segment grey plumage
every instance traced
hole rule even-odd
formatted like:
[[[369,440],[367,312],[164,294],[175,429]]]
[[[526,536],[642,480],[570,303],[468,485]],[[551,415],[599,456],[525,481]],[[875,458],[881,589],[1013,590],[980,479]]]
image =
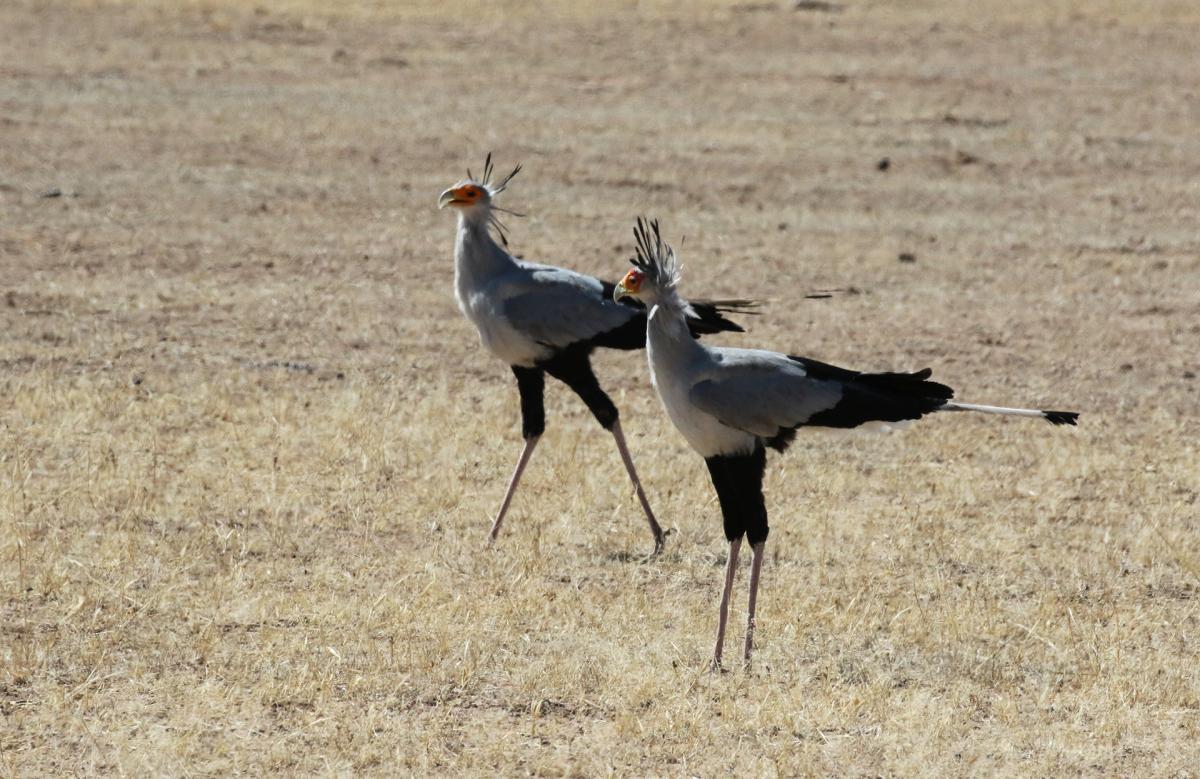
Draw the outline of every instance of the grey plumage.
[[[693,447],[705,457],[747,453],[760,444],[784,449],[797,428],[804,426],[850,428],[874,422],[889,423],[914,420],[934,411],[966,411],[1042,418],[1054,424],[1074,425],[1077,413],[976,405],[955,402],[951,388],[931,380],[928,369],[914,373],[864,373],[841,368],[810,359],[761,350],[714,347],[681,338],[680,319],[689,306],[678,292],[681,265],[673,249],[662,240],[657,222],[639,221],[635,231],[638,255],[633,263],[644,279],[637,296],[653,309],[648,321],[648,356],[652,378],[670,418]]]
[[[504,301],[500,312],[513,328],[541,345],[561,348],[580,341],[585,341],[620,327],[639,315],[639,310],[612,301],[604,292],[604,286],[599,280],[568,270],[518,261],[514,269],[496,282],[496,294]]]
[[[784,355],[767,351],[725,348],[708,348],[712,359],[710,366],[694,373],[690,378],[689,399],[698,410],[711,415],[726,425],[766,439],[807,421],[821,412],[834,408],[844,395],[844,388],[835,381],[824,381],[810,377],[802,365]]]
[[[785,450],[800,426],[851,428],[874,422],[894,422],[916,419],[935,411],[968,411],[1042,418],[1056,425],[1075,425],[1076,413],[986,406],[955,402],[952,388],[930,379],[931,371],[867,373],[848,370],[808,358],[760,350],[710,347],[690,339],[685,322],[688,305],[679,293],[680,266],[673,250],[662,239],[657,222],[638,221],[635,233],[638,255],[631,270],[617,287],[613,298],[635,297],[651,308],[647,323],[647,355],[652,379],[668,416],[692,447],[705,458],[721,507],[725,535],[730,544],[712,665],[720,669],[729,603],[742,538],[749,539],[753,554],[750,580],[744,658],[748,664],[752,652],[757,592],[769,527],[762,486],[767,447]]]
[[[546,374],[564,383],[581,398],[601,426],[612,435],[654,536],[656,552],[662,548],[664,533],[656,521],[638,477],[619,422],[619,411],[599,384],[589,360],[594,348],[641,349],[646,343],[646,309],[638,303],[616,303],[612,297],[613,285],[573,271],[519,260],[493,239],[492,229],[503,235],[494,213],[501,210],[492,199],[504,190],[520,166],[494,186],[490,183],[494,168],[489,154],[481,181],[470,176],[439,195],[438,208],[453,207],[458,214],[455,242],[455,297],[465,316],[476,326],[482,346],[512,367],[520,396],[524,445],[488,537],[495,541],[525,468],[545,427],[544,384]],[[724,317],[724,312],[745,310],[746,300],[699,304],[683,315],[689,336],[742,328]]]

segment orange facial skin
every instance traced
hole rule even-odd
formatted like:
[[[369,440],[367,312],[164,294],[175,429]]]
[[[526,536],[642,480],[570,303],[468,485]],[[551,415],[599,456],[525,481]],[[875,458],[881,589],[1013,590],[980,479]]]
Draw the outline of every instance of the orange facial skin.
[[[645,274],[636,268],[628,271],[621,281],[614,289],[613,298],[614,302],[619,302],[624,297],[636,297],[640,290],[645,278]]]
[[[485,198],[486,193],[482,187],[471,182],[453,187],[443,192],[439,199],[438,208],[443,208],[447,206],[463,207],[475,205]]]

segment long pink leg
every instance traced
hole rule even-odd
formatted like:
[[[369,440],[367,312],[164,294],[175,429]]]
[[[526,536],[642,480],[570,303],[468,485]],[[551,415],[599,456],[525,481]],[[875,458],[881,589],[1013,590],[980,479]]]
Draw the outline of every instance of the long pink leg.
[[[505,496],[490,531],[488,544],[489,548],[497,538],[501,525],[510,505],[523,472],[541,436],[535,436],[525,439],[525,444],[513,473],[510,479]]]
[[[647,518],[654,538],[655,544],[653,555],[659,554],[663,548],[664,540],[664,534],[653,513],[638,476],[626,444],[619,420],[614,420],[611,430],[623,462],[634,486],[635,491]]]
[[[744,656],[745,667],[749,668],[753,644],[753,637],[755,626],[755,614],[757,593],[762,562],[764,557],[765,541],[752,545],[753,558],[749,584],[748,617],[745,639]]]
[[[727,613],[737,566],[741,543],[741,537],[730,542],[724,587],[719,609],[718,627],[712,665],[712,670],[721,671],[721,662],[727,619]]]

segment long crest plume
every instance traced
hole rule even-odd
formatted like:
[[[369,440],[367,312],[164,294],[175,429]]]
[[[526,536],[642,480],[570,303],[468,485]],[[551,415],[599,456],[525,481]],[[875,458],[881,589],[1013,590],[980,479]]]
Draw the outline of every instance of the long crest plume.
[[[504,191],[513,178],[521,171],[522,167],[519,163],[514,169],[495,185],[490,184],[495,171],[492,159],[492,153],[490,152],[486,155],[483,177],[477,181],[468,167],[467,172],[468,179],[476,182],[487,190],[489,197],[494,197]],[[507,214],[519,218],[526,215],[498,206],[492,202],[489,215],[489,223],[495,230],[503,246],[508,247],[507,228],[497,217],[496,212]]]
[[[662,239],[658,220],[647,221],[644,217],[639,217],[634,228],[636,255],[633,262],[657,287],[660,294],[674,292],[681,275],[681,267],[673,248]]]
[[[484,171],[482,178],[477,180],[473,175],[471,170],[467,168],[467,176],[471,181],[475,181],[486,188],[492,196],[504,191],[509,183],[522,169],[522,165],[518,164],[514,169],[495,185],[491,185],[491,180],[495,171],[492,159],[492,153],[490,152],[486,155]]]

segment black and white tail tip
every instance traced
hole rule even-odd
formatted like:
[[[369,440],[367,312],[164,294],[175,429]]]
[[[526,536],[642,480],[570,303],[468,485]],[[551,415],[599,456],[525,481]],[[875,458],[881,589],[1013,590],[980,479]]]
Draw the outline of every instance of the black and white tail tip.
[[[955,402],[948,402],[940,409],[951,411],[970,411],[994,414],[1040,418],[1045,420],[1054,425],[1065,425],[1076,426],[1079,412],[1012,408]]]
[[[1049,410],[1041,412],[1044,418],[1053,425],[1065,425],[1076,426],[1079,413],[1067,411],[1054,411]]]

